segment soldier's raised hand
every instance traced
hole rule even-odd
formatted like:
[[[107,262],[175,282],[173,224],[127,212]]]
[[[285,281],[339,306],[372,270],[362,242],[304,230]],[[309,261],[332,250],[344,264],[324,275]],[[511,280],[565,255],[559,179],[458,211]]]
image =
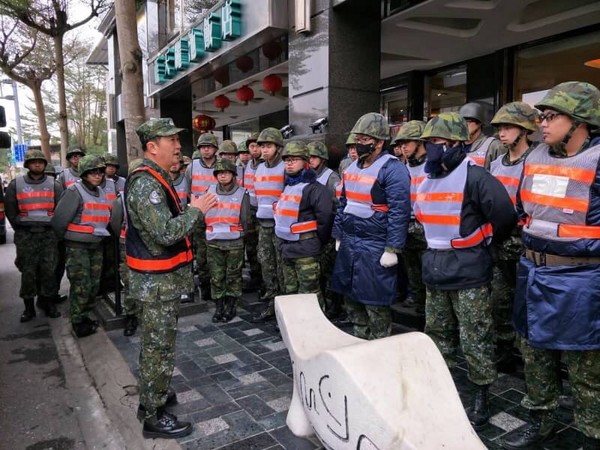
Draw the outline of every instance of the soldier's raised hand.
[[[218,200],[216,195],[212,193],[208,193],[201,196],[197,196],[193,195],[191,197],[190,206],[194,208],[200,209],[200,211],[204,214],[213,207],[217,205]]]

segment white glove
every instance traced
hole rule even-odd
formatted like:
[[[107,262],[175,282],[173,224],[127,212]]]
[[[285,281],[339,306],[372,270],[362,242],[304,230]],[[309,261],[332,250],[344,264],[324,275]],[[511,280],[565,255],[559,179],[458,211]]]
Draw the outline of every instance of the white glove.
[[[394,266],[398,264],[398,257],[396,253],[389,252],[385,251],[381,257],[380,260],[380,265],[385,268],[389,268]]]
[[[336,238],[335,243],[335,250],[336,252],[339,251],[340,246],[341,244],[341,240],[337,240]]]

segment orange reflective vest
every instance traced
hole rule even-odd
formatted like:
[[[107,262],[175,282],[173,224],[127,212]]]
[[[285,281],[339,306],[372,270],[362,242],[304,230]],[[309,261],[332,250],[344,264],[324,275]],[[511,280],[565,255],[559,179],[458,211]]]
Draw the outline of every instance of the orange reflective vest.
[[[191,241],[187,236],[180,241],[164,249],[160,254],[156,255],[150,253],[136,229],[131,224],[131,215],[127,213],[127,227],[125,243],[126,245],[126,261],[129,268],[137,272],[144,273],[162,273],[171,272],[185,266],[189,265],[193,259]],[[148,166],[140,166],[130,174],[127,184],[137,176],[144,176],[135,174],[146,173],[154,178],[161,184],[167,200],[167,205],[173,216],[175,217],[182,213],[182,209],[177,194],[171,184],[164,179],[157,171]]]
[[[417,193],[418,188],[422,182],[426,179],[426,174],[424,170],[425,166],[425,162],[421,163],[421,164],[414,166],[407,164],[407,168],[411,177],[410,184],[411,218],[413,219],[415,218],[414,209],[414,203],[416,199]]]
[[[54,178],[47,176],[41,183],[29,184],[23,175],[16,178],[16,196],[21,224],[34,223],[49,224],[55,208]]]
[[[65,239],[78,241],[77,235],[92,235],[102,237],[111,236],[107,228],[110,218],[110,213],[111,205],[107,198],[105,193],[102,188],[98,187],[99,196],[97,197],[89,193],[80,182],[73,185],[78,192],[83,202],[81,211],[75,217],[67,226],[67,230],[65,234]]]
[[[344,214],[351,214],[358,217],[365,218],[369,218],[373,215],[375,211],[386,212],[389,210],[388,205],[382,205],[374,204],[371,195],[371,191],[376,181],[380,170],[387,161],[396,157],[386,154],[376,159],[368,168],[358,168],[358,161],[353,162],[343,173],[343,183],[345,189],[346,203],[344,210]]]
[[[62,172],[61,176],[63,180],[63,184],[65,189],[74,184],[78,182],[79,182],[80,178],[78,174],[74,173],[73,169],[71,168],[67,168]]]
[[[475,163],[466,157],[453,171],[443,178],[426,178],[418,188],[414,208],[416,219],[423,225],[427,242],[429,248],[442,250],[467,248],[474,247],[480,244],[490,244],[493,233],[492,225],[488,223],[479,227],[466,237],[462,237],[460,233],[461,215],[464,194],[467,178],[468,166]]]
[[[267,167],[266,163],[262,163],[257,167],[255,175],[255,191],[258,205],[257,214],[257,218],[264,219],[274,219],[273,204],[278,201],[284,187],[284,164],[281,160],[275,167]]]
[[[505,165],[503,162],[505,155],[501,155],[490,164],[490,173],[502,183],[514,204],[516,204],[516,197],[524,165],[522,158],[518,163],[511,165]]]
[[[586,225],[590,203],[591,187],[595,180],[600,156],[600,146],[591,147],[576,155],[566,158],[556,158],[550,155],[547,144],[540,144],[528,156],[525,161],[520,194],[523,208],[528,217],[526,224],[523,229],[524,232],[539,238],[558,241],[571,241],[579,239],[600,239],[600,226]]]
[[[117,187],[116,183],[113,179],[107,178],[105,178],[102,188],[104,191],[107,199],[111,202],[117,197]]]
[[[211,185],[215,185],[217,182],[214,176],[212,167],[205,167],[202,163],[200,159],[195,159],[192,161],[191,180],[191,194],[198,196],[204,194],[208,189]]]
[[[244,187],[247,189],[251,206],[257,207],[258,204],[255,191],[255,178],[256,168],[254,165],[253,161],[249,161],[246,166],[244,170]]]
[[[180,174],[172,183],[174,188],[178,196],[182,210],[188,203],[188,199],[189,187],[188,182],[184,175]]]
[[[230,240],[239,239],[243,230],[240,218],[243,198],[246,191],[244,188],[238,186],[228,194],[221,194],[217,193],[216,186],[211,186],[208,191],[215,194],[218,198],[218,203],[205,214],[206,232],[206,240]]]
[[[489,148],[491,144],[496,138],[491,137],[487,137],[481,144],[478,148],[472,149],[467,155],[475,164],[483,167],[485,165],[485,161],[487,154]]]
[[[279,238],[289,241],[298,241],[301,234],[317,230],[317,221],[313,220],[301,222],[298,222],[300,208],[303,192],[308,183],[299,183],[292,186],[285,186],[284,190],[275,206],[275,233]]]

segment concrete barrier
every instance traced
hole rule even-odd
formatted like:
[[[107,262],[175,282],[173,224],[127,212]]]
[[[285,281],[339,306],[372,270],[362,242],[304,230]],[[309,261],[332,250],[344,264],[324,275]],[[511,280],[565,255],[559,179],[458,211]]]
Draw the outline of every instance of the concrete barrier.
[[[297,436],[306,437],[316,434],[327,449],[380,450],[423,450],[456,449],[465,450],[486,448],[470,425],[447,366],[432,340],[426,334],[415,332],[372,341],[359,339],[341,331],[330,323],[319,308],[316,294],[302,294],[276,297],[275,310],[282,337],[292,360],[294,372],[293,394],[286,422],[288,427]]]

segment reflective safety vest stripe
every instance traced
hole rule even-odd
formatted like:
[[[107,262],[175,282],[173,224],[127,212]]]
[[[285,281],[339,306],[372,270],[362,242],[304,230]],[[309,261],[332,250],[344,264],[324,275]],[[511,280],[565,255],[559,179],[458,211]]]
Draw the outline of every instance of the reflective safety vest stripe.
[[[346,199],[346,205],[343,212],[346,214],[351,214],[363,218],[369,218],[373,215],[375,211],[387,212],[388,208],[387,205],[375,205],[372,200],[371,191],[377,179],[380,170],[387,161],[396,157],[386,154],[377,159],[367,168],[362,169],[358,167],[357,161],[353,162],[344,172],[343,177]]]
[[[24,176],[20,176],[16,178],[16,197],[21,223],[49,223],[54,212],[55,205],[54,178],[47,176],[41,183],[31,184],[27,183]]]
[[[461,249],[473,247],[483,243],[487,245],[491,242],[493,231],[491,224],[487,223],[479,227],[467,236],[463,237],[460,234],[461,215],[468,170],[468,166],[475,163],[466,157],[453,171],[443,178],[425,178],[418,188],[414,207],[416,219],[423,224],[428,247],[434,249]]]
[[[407,164],[407,168],[409,172],[411,179],[410,186],[411,216],[414,220],[414,203],[416,199],[417,190],[420,185],[426,177],[426,174],[424,170],[425,166],[425,162],[421,163],[421,164],[414,166]]]
[[[258,205],[255,190],[255,176],[256,168],[251,160],[249,161],[244,170],[244,186],[247,190],[249,195],[250,204],[255,207]]]
[[[1,202],[0,200],[0,219],[4,219],[5,217],[5,211],[4,202]]]
[[[102,186],[102,188],[106,194],[106,198],[111,202],[117,197],[117,187],[115,182],[113,179],[105,178],[104,182],[104,186]]]
[[[151,254],[147,249],[137,230],[128,221],[132,219],[128,214],[127,219],[128,220],[126,238],[126,261],[129,268],[138,272],[145,273],[164,273],[172,271],[189,264],[193,258],[191,242],[187,236],[182,240],[168,247],[165,247],[163,252],[158,255]],[[130,180],[134,178],[137,172],[146,172],[154,178],[161,184],[167,200],[167,205],[175,218],[183,211],[178,197],[172,185],[163,178],[160,173],[148,166],[140,166],[130,174]]]
[[[121,194],[119,197],[120,200],[123,213],[123,217],[119,239],[120,243],[124,244],[125,242],[126,235],[127,229],[127,212],[125,202],[125,195]]]
[[[188,204],[188,199],[189,187],[188,182],[184,175],[180,175],[178,178],[173,181],[173,186],[176,192],[180,202],[182,209]]]
[[[324,186],[326,186],[330,176],[333,172],[333,170],[329,168],[325,168],[321,174],[319,176],[316,181],[323,185]]]
[[[300,234],[318,230],[316,220],[298,222],[300,207],[304,189],[309,183],[299,183],[292,186],[286,186],[278,202],[276,203],[274,216],[275,220],[275,234],[280,238],[289,241],[298,241],[300,238]]]
[[[335,191],[335,195],[338,200],[341,198],[343,188],[344,184],[343,183],[343,179],[341,179],[336,186]]]
[[[524,166],[522,158],[518,163],[511,165],[505,165],[503,162],[505,155],[501,155],[490,164],[490,172],[502,183],[513,203],[516,204],[516,197],[520,181]]]
[[[482,143],[480,147],[473,149],[467,155],[475,164],[483,167],[485,163],[486,156],[491,143],[496,139],[492,137],[487,137]]]
[[[236,181],[238,185],[238,186],[244,186],[244,169],[243,167],[238,165],[237,167],[236,165]]]
[[[126,179],[124,177],[118,176],[116,180],[114,180],[118,191],[122,194],[124,191]]]
[[[66,168],[62,173],[63,183],[65,188],[67,188],[72,185],[78,182],[79,182],[80,178],[79,175],[74,174],[72,168]]]
[[[591,187],[595,180],[598,164],[600,160],[600,145],[591,147],[576,155],[566,158],[556,158],[550,155],[547,144],[539,144],[527,157],[524,164],[520,195],[524,210],[528,217],[523,232],[542,239],[567,242],[579,239],[599,239],[598,226],[587,225],[587,218],[590,206]]]
[[[217,193],[216,186],[211,186],[208,191],[215,194],[218,199],[217,205],[209,210],[205,215],[206,231],[206,240],[230,240],[239,239],[243,230],[240,217],[243,198],[246,191],[243,187],[236,187],[231,193],[225,194],[221,194]]]
[[[217,182],[214,176],[213,172],[213,168],[208,168],[201,164],[200,159],[195,159],[192,161],[191,182],[191,193],[198,196],[206,192],[211,185],[215,185]]]
[[[281,160],[275,167],[267,167],[266,163],[262,163],[257,167],[255,175],[255,190],[258,206],[257,213],[257,217],[261,219],[274,219],[273,204],[278,201],[284,187],[284,164]]]
[[[111,206],[103,189],[98,186],[99,194],[98,198],[91,194],[85,189],[81,183],[76,183],[74,186],[81,197],[83,204],[82,211],[67,225],[67,232],[87,234],[103,237],[111,235],[107,229],[110,218],[110,210]],[[65,234],[65,239],[69,239],[69,235]]]

